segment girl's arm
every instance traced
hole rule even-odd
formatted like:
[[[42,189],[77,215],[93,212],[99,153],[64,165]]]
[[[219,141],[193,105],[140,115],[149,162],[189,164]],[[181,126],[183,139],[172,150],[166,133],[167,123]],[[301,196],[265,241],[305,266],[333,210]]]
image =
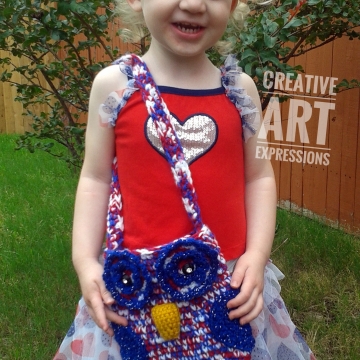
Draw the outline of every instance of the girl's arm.
[[[263,307],[263,299],[262,294],[264,283],[264,269],[270,255],[273,240],[275,232],[276,214],[276,206],[277,204],[275,178],[270,160],[256,158],[256,150],[258,131],[257,134],[249,139],[244,145],[245,181],[245,204],[247,224],[246,247],[246,251],[239,259],[236,265],[232,277],[231,286],[238,289],[241,284],[241,291],[237,297],[228,302],[228,308],[233,309],[228,316],[232,319],[240,317],[241,324],[248,323],[259,315]],[[261,105],[257,89],[252,79],[247,74],[241,74],[241,84],[247,90],[247,94],[251,96],[259,110],[261,115]]]
[[[88,120],[86,134],[84,163],[81,172],[76,195],[73,230],[72,257],[74,266],[78,276],[83,296],[89,310],[90,315],[99,326],[110,335],[113,335],[113,330],[109,327],[108,320],[121,324],[126,326],[126,320],[108,309],[108,305],[112,304],[114,300],[106,289],[102,278],[103,268],[99,261],[105,233],[107,208],[110,191],[111,173],[111,167],[114,154],[114,131],[106,124],[102,124],[99,117],[99,107],[112,91],[125,88],[126,84],[126,77],[122,74],[117,66],[110,66],[99,73],[94,81],[90,96]]]

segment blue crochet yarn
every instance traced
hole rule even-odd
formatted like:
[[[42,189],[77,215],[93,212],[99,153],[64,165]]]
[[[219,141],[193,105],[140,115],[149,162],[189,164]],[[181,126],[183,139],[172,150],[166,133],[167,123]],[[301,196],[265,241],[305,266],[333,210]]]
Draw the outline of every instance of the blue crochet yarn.
[[[103,277],[108,289],[118,304],[129,308],[130,309],[141,309],[146,304],[151,288],[151,278],[145,266],[139,260],[139,258],[129,252],[130,251],[125,250],[121,252],[108,251],[105,261]]]
[[[209,318],[209,324],[212,336],[217,340],[228,346],[242,351],[251,352],[255,345],[255,339],[251,336],[252,332],[250,325],[248,324],[240,326],[239,319],[230,320],[228,316],[229,310],[226,305],[228,301],[235,297],[240,291],[229,288],[224,292],[218,296],[212,306],[211,310],[211,314]]]
[[[164,247],[155,266],[157,272],[157,276],[163,289],[168,292],[173,299],[178,300],[189,300],[200,296],[207,292],[211,287],[216,278],[218,265],[217,257],[218,253],[215,249],[206,244],[192,238],[181,239]],[[194,268],[189,274],[181,270],[186,264],[190,265]]]
[[[132,330],[129,326],[126,327],[113,324],[113,329],[115,334],[115,338],[118,343],[121,344],[120,348],[120,352],[123,360],[149,360],[147,353],[144,343],[141,340]]]

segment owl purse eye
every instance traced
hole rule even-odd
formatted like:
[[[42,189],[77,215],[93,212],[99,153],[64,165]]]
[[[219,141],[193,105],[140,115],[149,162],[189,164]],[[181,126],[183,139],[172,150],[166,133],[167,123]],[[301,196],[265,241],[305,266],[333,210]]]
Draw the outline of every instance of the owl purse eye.
[[[181,267],[181,269],[182,273],[186,276],[187,275],[191,275],[195,270],[195,264],[192,262],[187,262],[186,264]]]
[[[166,246],[160,254],[155,266],[160,284],[163,290],[168,293],[174,300],[189,300],[202,295],[210,289],[216,277],[216,269],[218,268],[217,251],[210,247],[210,246],[192,238],[179,240]]]
[[[122,278],[121,276],[121,281],[124,286],[131,286],[133,284],[131,276],[130,276],[127,274],[123,274]]]
[[[119,305],[125,306],[130,309],[139,309],[143,307],[150,293],[151,279],[145,267],[136,256],[125,250],[121,252],[109,251],[105,260],[103,277],[111,294]]]

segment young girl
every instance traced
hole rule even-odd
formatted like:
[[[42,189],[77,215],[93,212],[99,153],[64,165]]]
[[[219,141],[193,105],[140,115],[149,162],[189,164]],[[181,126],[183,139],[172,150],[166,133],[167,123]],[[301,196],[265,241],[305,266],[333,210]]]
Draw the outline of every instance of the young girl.
[[[314,359],[313,354],[291,321],[279,293],[280,287],[277,280],[282,275],[269,261],[274,232],[276,212],[276,193],[274,176],[270,161],[255,157],[257,133],[260,123],[261,106],[256,88],[251,78],[236,67],[236,59],[229,57],[222,72],[211,63],[205,52],[217,44],[224,32],[230,18],[239,20],[248,9],[245,5],[235,0],[118,0],[117,5],[123,22],[138,30],[145,24],[151,35],[150,48],[142,58],[149,69],[172,115],[193,178],[204,223],[214,232],[232,276],[230,285],[234,289],[242,288],[227,304],[230,319],[239,319],[240,324],[250,323],[255,341],[252,359]],[[87,359],[114,360],[121,359],[120,348],[129,344],[117,344],[110,322],[123,326],[127,325],[127,319],[110,310],[115,301],[105,286],[103,279],[103,266],[99,259],[102,249],[110,188],[112,161],[116,154],[123,203],[124,233],[124,247],[131,249],[142,249],[165,244],[190,232],[191,227],[167,163],[140,93],[134,89],[126,56],[120,63],[102,70],[95,79],[91,93],[86,138],[86,152],[76,197],[73,236],[73,263],[79,278],[83,297],[80,302],[75,320],[54,359]],[[234,107],[234,97],[238,100]]]

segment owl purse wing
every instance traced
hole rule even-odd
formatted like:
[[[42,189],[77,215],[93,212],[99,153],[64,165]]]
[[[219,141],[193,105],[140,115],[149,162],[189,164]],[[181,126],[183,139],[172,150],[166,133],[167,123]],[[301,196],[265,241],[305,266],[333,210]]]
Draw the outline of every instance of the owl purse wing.
[[[115,338],[120,347],[120,352],[123,360],[155,360],[176,359],[183,360],[206,359],[251,359],[251,352],[254,346],[254,341],[249,324],[241,326],[238,320],[229,320],[226,303],[239,293],[230,287],[230,275],[217,242],[212,233],[202,221],[189,167],[185,160],[182,148],[171,121],[169,112],[145,64],[136,55],[128,55],[123,61],[131,68],[135,86],[140,89],[145,104],[154,123],[175,180],[176,185],[180,190],[185,209],[193,226],[193,232],[162,246],[143,249],[131,250],[123,249],[123,220],[121,214],[121,198],[116,159],[114,159],[112,189],[109,204],[107,242],[103,277],[107,288],[116,301],[113,310],[128,319],[128,326],[124,327],[113,323]]]

